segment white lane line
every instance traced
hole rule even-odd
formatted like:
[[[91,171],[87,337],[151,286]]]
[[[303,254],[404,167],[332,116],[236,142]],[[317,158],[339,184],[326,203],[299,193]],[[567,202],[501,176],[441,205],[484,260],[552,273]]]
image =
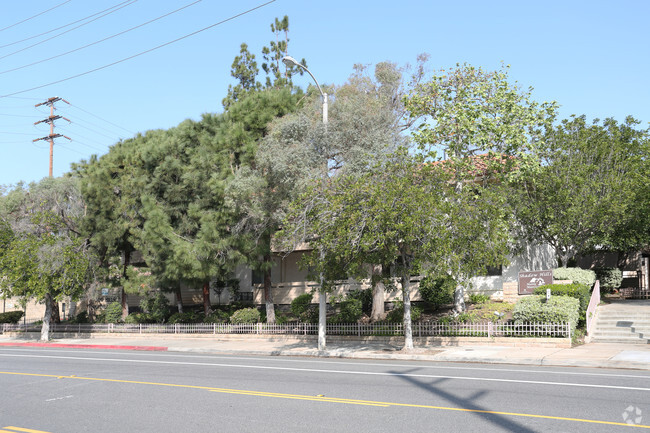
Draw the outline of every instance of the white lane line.
[[[132,363],[194,366],[217,367],[247,369],[253,369],[298,372],[311,373],[319,373],[372,376],[412,377],[417,378],[440,379],[492,382],[523,384],[590,388],[611,389],[633,391],[650,391],[650,388],[609,385],[586,384],[540,381],[509,379],[487,378],[454,376],[388,372],[377,372],[334,370],[264,366],[243,365],[235,364],[182,362],[174,361],[142,360],[111,358],[74,357],[60,356],[36,355],[5,354],[0,354],[0,356],[54,359],[61,359],[91,361],[98,361]]]
[[[197,355],[186,352],[163,352],[130,352],[129,356],[148,357],[176,357],[206,359],[218,359],[292,363],[325,364],[323,365],[370,366],[378,367],[419,368],[461,371],[485,371],[493,373],[497,372],[546,374],[622,378],[643,379],[650,380],[650,375],[639,375],[604,373],[597,373],[562,371],[502,368],[498,365],[491,364],[493,368],[450,366],[445,366],[423,363],[432,361],[413,361],[415,364],[402,364],[386,363],[379,360],[375,363],[363,362],[353,359],[347,361],[335,361],[310,358],[296,359],[274,356],[275,357],[252,356],[245,357],[241,356]],[[2,350],[21,352],[34,352],[43,353],[41,349],[25,349],[0,347],[0,355]],[[47,352],[68,353],[79,353],[79,350],[70,350],[47,348]],[[84,353],[93,354],[110,355],[105,351],[93,351],[84,349]],[[559,367],[547,366],[546,368],[577,368],[575,367]]]
[[[72,395],[68,395],[68,396],[61,397],[49,399],[44,400],[47,402],[62,400],[67,399],[74,397]]]

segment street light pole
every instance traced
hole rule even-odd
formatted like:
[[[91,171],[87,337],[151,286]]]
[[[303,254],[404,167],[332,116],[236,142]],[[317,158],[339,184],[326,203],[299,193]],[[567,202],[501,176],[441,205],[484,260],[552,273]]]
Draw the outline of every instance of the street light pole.
[[[324,284],[324,276],[322,270],[319,276],[321,291],[319,295],[319,312],[318,335],[318,350],[323,352],[326,348],[326,323],[327,301],[327,293],[323,290]],[[322,97],[322,119],[325,126],[328,122],[328,95],[324,92],[316,79],[309,69],[290,56],[285,56],[282,60],[285,65],[289,67],[293,66],[297,66],[305,70],[312,78],[316,84]],[[324,258],[324,254],[322,250],[320,254],[322,261]]]

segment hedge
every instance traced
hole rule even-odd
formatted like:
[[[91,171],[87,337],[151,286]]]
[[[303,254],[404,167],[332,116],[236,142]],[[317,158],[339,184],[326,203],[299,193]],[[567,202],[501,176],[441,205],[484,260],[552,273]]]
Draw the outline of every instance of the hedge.
[[[598,279],[600,282],[600,287],[606,289],[617,289],[621,286],[623,278],[622,273],[620,269],[616,268],[600,267],[602,268],[595,268],[594,270]]]
[[[24,313],[23,311],[9,311],[11,312],[0,313],[0,323],[7,323],[16,324],[22,317]]]
[[[579,303],[579,314],[582,321],[585,316],[590,301],[591,293],[589,286],[574,283],[572,284],[554,284],[539,286],[534,291],[534,295],[546,295],[546,290],[551,288],[551,296],[569,296],[578,299]]]
[[[234,324],[255,323],[261,322],[260,321],[261,316],[260,313],[257,309],[253,308],[246,308],[235,311],[230,318],[230,322]]]
[[[556,280],[570,280],[574,283],[584,284],[590,287],[594,285],[596,279],[596,275],[594,271],[590,270],[586,270],[579,268],[557,268],[553,270],[553,278]]]
[[[545,296],[533,296],[522,297],[516,304],[513,311],[513,319],[515,323],[564,323],[569,322],[571,325],[572,333],[575,330],[579,319],[579,300],[568,296],[558,296],[552,297],[547,302]]]

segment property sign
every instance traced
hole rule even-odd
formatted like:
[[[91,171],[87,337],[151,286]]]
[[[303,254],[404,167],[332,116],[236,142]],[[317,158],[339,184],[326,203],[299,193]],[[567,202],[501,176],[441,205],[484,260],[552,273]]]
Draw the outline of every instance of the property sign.
[[[109,288],[102,288],[101,291],[101,295],[104,296],[108,296],[109,294]]]
[[[541,271],[535,271],[519,272],[518,277],[518,295],[525,295],[532,294],[537,287],[544,285],[553,283],[553,279],[552,270],[545,270]]]

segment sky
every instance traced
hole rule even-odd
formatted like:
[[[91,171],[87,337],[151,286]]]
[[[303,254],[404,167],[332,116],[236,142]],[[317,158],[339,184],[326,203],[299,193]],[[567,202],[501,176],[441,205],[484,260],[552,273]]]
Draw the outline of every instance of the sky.
[[[503,1],[367,0],[314,2],[302,0],[244,0],[229,2],[213,0],[4,0],[0,17],[0,185],[37,181],[49,174],[49,143],[35,140],[50,134],[47,123],[33,124],[51,115],[48,106],[34,106],[54,96],[65,99],[56,103],[55,115],[66,117],[55,122],[55,132],[71,138],[57,138],[54,149],[54,177],[68,172],[72,163],[107,153],[112,144],[151,129],[170,129],[186,119],[200,120],[202,113],[223,111],[221,102],[234,80],[230,75],[231,64],[244,41],[261,64],[261,48],[276,38],[269,28],[276,17],[290,16],[289,55],[307,61],[308,67],[321,84],[343,85],[357,64],[372,65],[387,60],[401,65],[414,64],[419,54],[428,52],[430,73],[465,62],[491,71],[510,64],[509,78],[523,88],[533,87],[532,98],[540,102],[554,100],[560,104],[560,118],[583,113],[588,119],[613,117],[621,122],[630,114],[647,126],[650,119],[650,31],[647,22],[650,6],[647,0],[592,1]],[[293,81],[304,89],[312,80],[307,74]]]

